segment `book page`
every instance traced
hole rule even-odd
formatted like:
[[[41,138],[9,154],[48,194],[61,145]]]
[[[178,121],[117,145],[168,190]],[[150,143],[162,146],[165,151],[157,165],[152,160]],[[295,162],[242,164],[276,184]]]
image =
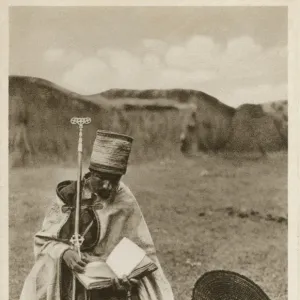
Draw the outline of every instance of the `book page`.
[[[115,277],[115,275],[111,269],[107,264],[107,263],[100,261],[94,261],[96,262],[91,262],[86,265],[84,273],[80,273],[74,272],[77,277],[82,284],[88,289],[97,288],[104,288],[109,286],[111,282],[111,279]]]
[[[111,269],[107,264],[107,263],[100,261],[94,261],[96,262],[91,262],[86,265],[84,275],[89,277],[92,278],[113,278],[115,275]]]
[[[107,263],[113,271],[119,278],[123,276],[128,276],[134,269],[143,259],[146,255],[145,251],[138,246],[130,240],[124,237],[117,246],[116,246],[107,259]]]

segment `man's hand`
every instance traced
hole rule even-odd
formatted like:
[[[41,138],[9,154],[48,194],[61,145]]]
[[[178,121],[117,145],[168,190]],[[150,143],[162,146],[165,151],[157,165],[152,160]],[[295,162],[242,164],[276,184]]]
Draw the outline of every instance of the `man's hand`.
[[[89,254],[84,252],[83,254],[82,252],[82,260],[86,262],[86,263],[98,261],[102,261],[104,261],[102,262],[106,261],[96,256],[93,256]]]
[[[70,269],[75,271],[79,273],[83,273],[84,272],[84,268],[88,262],[86,258],[84,257],[83,256],[81,260],[77,252],[71,249],[69,249],[64,253],[63,258],[65,262]]]
[[[125,275],[124,277],[120,279],[116,277],[116,278],[113,279],[113,287],[118,291],[126,291],[131,290],[134,286],[138,284],[138,280],[134,279],[128,279]]]

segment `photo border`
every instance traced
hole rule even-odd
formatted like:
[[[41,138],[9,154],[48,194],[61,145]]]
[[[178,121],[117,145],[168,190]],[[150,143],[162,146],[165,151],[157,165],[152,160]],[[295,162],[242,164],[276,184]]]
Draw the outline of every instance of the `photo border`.
[[[9,299],[8,295],[9,289],[9,280],[8,276],[9,272],[9,237],[8,230],[9,226],[8,207],[9,166],[8,159],[8,110],[9,106],[8,99],[9,55],[9,6],[16,6],[133,6],[241,6],[288,6],[288,12],[288,123],[288,138],[289,142],[288,153],[288,300],[299,299],[300,292],[298,287],[300,267],[299,251],[300,247],[300,221],[299,223],[300,209],[299,201],[300,195],[300,161],[299,157],[300,149],[299,141],[300,131],[300,62],[299,58],[300,42],[300,19],[298,15],[300,11],[300,0],[291,1],[285,0],[237,0],[233,1],[215,0],[191,0],[187,1],[173,0],[157,0],[149,1],[127,0],[54,0],[50,2],[45,0],[13,0],[13,1],[0,1],[0,32],[1,40],[0,63],[1,80],[0,81],[1,112],[0,123],[1,128],[0,151],[0,193],[1,197],[0,206],[0,243],[1,247],[0,256],[1,271],[0,290],[0,299]]]

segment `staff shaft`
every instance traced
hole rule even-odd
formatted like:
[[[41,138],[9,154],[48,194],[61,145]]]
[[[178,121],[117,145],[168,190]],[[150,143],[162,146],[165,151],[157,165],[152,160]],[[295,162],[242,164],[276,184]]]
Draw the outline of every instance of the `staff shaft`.
[[[75,219],[74,234],[72,238],[71,237],[71,242],[75,248],[78,252],[79,257],[81,258],[80,246],[83,242],[83,238],[79,234],[80,221],[81,201],[81,189],[82,169],[82,165],[83,139],[82,137],[83,125],[91,123],[91,118],[81,118],[73,117],[71,120],[71,124],[75,125],[75,124],[79,126],[78,147],[78,161],[77,184],[76,202],[75,213]],[[76,277],[73,273],[72,292],[72,300],[76,300]]]
[[[74,234],[71,239],[71,243],[72,243],[74,247],[78,252],[79,257],[81,258],[81,256],[80,247],[83,242],[84,238],[80,236],[79,232],[80,226],[80,221],[81,199],[81,193],[82,167],[82,163],[83,141],[83,125],[89,124],[92,120],[89,118],[83,118],[73,117],[71,120],[71,124],[76,125],[78,125],[79,130],[78,139],[78,161],[77,184],[77,188],[75,210],[75,219]]]
[[[81,189],[82,169],[82,133],[83,125],[79,126],[79,130],[78,149],[78,164],[77,183],[77,188],[76,207],[74,235],[78,237],[79,233],[80,218],[81,198]],[[81,258],[80,246],[77,242],[77,250],[80,257]]]

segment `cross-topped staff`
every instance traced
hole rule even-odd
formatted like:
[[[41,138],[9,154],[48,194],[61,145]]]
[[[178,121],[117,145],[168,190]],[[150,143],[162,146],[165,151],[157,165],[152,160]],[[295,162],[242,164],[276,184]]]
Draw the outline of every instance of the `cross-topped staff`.
[[[79,257],[81,258],[80,246],[81,246],[84,240],[83,236],[79,235],[80,216],[81,202],[81,189],[82,167],[82,163],[83,141],[82,133],[83,129],[83,125],[87,125],[87,124],[91,123],[91,118],[87,117],[83,118],[78,117],[74,117],[69,121],[74,125],[79,125],[78,152],[78,165],[77,188],[77,193],[75,213],[75,224],[74,233],[70,240],[74,247],[78,252]],[[72,300],[76,300],[76,277],[74,273],[73,275]]]
[[[80,246],[81,246],[84,240],[83,235],[82,237],[79,233],[80,218],[81,198],[81,189],[82,167],[82,163],[83,141],[82,133],[83,129],[83,125],[87,125],[87,124],[91,123],[91,118],[87,117],[83,118],[78,117],[74,117],[69,121],[74,125],[78,125],[79,127],[78,151],[78,166],[77,187],[76,209],[75,212],[75,224],[74,233],[70,240],[74,247],[78,252],[79,257],[81,258]]]

